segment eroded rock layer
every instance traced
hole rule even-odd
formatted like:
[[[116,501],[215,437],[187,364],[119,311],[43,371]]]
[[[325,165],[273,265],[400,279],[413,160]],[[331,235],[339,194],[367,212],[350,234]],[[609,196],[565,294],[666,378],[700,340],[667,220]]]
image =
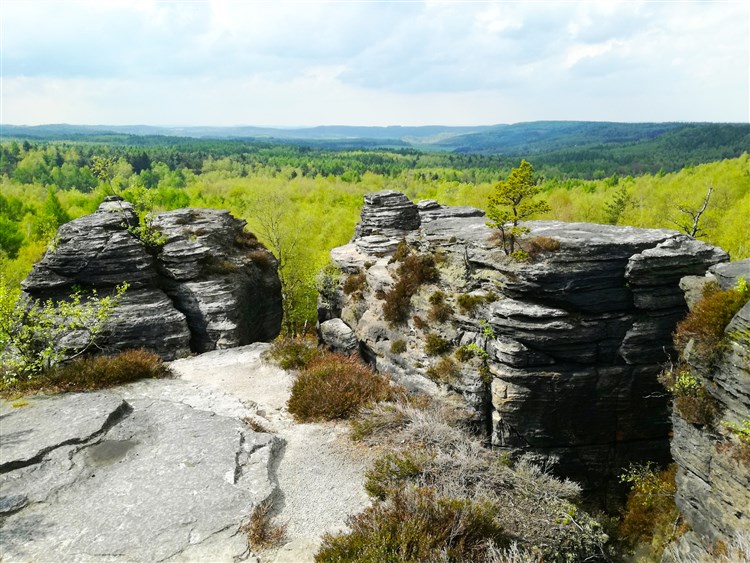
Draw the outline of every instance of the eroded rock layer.
[[[750,303],[746,303],[725,329],[727,344],[718,360],[708,365],[687,353],[687,359],[704,384],[707,391],[715,402],[716,417],[712,423],[701,425],[685,421],[676,408],[673,413],[673,437],[671,447],[673,456],[678,468],[676,476],[677,492],[675,497],[676,503],[690,531],[682,537],[674,548],[678,559],[667,553],[663,561],[671,563],[676,560],[712,560],[717,553],[731,552],[739,534],[744,534],[745,542],[750,536],[750,445],[744,445],[739,435],[730,428],[740,429],[750,418]],[[714,267],[704,278],[683,279],[682,286],[689,292],[711,281],[716,281],[723,290],[734,287],[741,276],[750,280],[750,259]]]
[[[702,275],[711,265],[729,260],[724,251],[672,231],[535,220],[526,224],[532,230],[523,245],[533,252],[529,262],[508,259],[478,209],[437,206],[432,202],[417,205],[422,217],[419,228],[396,235],[386,229],[358,227],[353,242],[330,253],[346,276],[365,273],[363,289],[345,296],[341,290],[321,296],[320,319],[338,317],[351,327],[369,359],[408,386],[459,398],[471,409],[473,422],[487,433],[494,445],[516,452],[528,451],[554,463],[559,472],[593,485],[616,475],[630,460],[668,460],[670,424],[667,401],[655,375],[672,353],[671,332],[687,310],[678,281],[687,274]],[[411,298],[406,322],[387,322],[382,309],[398,279],[399,263],[381,249],[397,247],[398,237],[406,240],[414,254],[434,256],[440,280],[422,285]],[[381,237],[380,252],[369,252],[360,237]],[[379,201],[377,194],[366,198],[362,222],[370,224],[370,201]],[[438,342],[446,342],[448,351],[434,349]],[[539,246],[528,241],[544,236]],[[388,224],[404,224],[392,216]]]
[[[112,293],[117,285],[127,281],[129,287],[120,305],[109,320],[105,338],[97,344],[107,352],[138,347],[150,349],[167,360],[194,353],[273,339],[279,332],[281,320],[281,295],[276,260],[254,237],[244,231],[245,221],[233,217],[227,211],[206,209],[182,209],[155,215],[152,225],[162,236],[164,244],[148,249],[131,230],[139,221],[129,203],[111,197],[94,213],[74,220],[60,227],[52,247],[24,281],[21,287],[33,299],[65,300],[78,287],[103,295]]]

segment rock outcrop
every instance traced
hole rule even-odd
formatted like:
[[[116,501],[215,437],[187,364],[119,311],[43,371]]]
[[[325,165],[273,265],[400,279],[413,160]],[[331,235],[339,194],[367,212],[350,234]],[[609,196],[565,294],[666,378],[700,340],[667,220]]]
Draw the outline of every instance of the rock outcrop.
[[[176,380],[150,380],[107,391],[29,398],[21,409],[0,400],[2,462],[0,466],[0,517],[3,529],[0,551],[6,561],[200,561],[233,561],[247,554],[247,539],[240,529],[257,505],[276,493],[269,466],[280,443],[274,435],[252,431],[238,418],[250,414],[237,398]]]
[[[227,211],[206,209],[182,209],[155,215],[152,225],[162,236],[164,243],[154,248],[146,247],[132,231],[139,221],[130,203],[110,197],[95,213],[74,220],[61,226],[50,249],[21,285],[27,295],[35,299],[66,300],[75,287],[97,291],[99,295],[110,294],[118,283],[127,282],[130,287],[109,322],[106,338],[98,344],[106,351],[138,347],[151,349],[165,359],[172,359],[189,354],[273,339],[279,332],[281,320],[281,295],[276,260],[254,237],[244,231],[245,222],[232,216]]]
[[[750,445],[743,445],[738,436],[727,427],[727,423],[740,427],[750,419],[750,303],[746,303],[725,329],[727,344],[719,360],[710,366],[703,365],[688,354],[687,360],[700,376],[706,390],[716,402],[716,415],[714,423],[706,425],[691,424],[682,418],[676,408],[672,416],[673,428],[672,453],[678,468],[676,476],[677,491],[675,501],[690,531],[681,537],[674,549],[680,560],[711,560],[714,555],[732,546],[738,533],[750,539]],[[686,290],[694,292],[708,281],[716,281],[723,290],[733,288],[740,277],[750,278],[750,259],[714,266],[704,278],[686,278],[682,284]],[[666,554],[664,562],[675,561],[674,555]],[[744,457],[739,453],[745,447]]]
[[[418,228],[393,230],[394,225],[416,225],[411,207],[391,192],[366,196],[361,222],[351,243],[330,252],[345,276],[365,274],[364,290],[347,295],[340,291],[321,297],[320,320],[339,318],[353,330],[367,359],[408,386],[459,398],[471,409],[473,422],[496,445],[513,453],[528,452],[554,464],[558,472],[592,485],[612,479],[630,460],[668,460],[670,423],[666,395],[655,377],[673,352],[671,332],[687,310],[678,280],[685,275],[701,275],[712,265],[729,260],[724,251],[673,231],[547,221],[528,221],[529,239],[544,237],[542,245],[525,244],[534,254],[528,262],[511,261],[493,239],[480,209],[437,206],[433,201],[416,205],[421,218]],[[411,298],[408,319],[399,325],[385,321],[382,307],[398,280],[398,266],[383,249],[396,247],[402,237],[416,254],[434,256],[440,281],[423,284]],[[428,341],[448,343],[448,349],[463,351],[451,357],[430,356]],[[384,201],[397,201],[380,230],[372,218]],[[362,241],[363,237],[380,237],[377,253]]]

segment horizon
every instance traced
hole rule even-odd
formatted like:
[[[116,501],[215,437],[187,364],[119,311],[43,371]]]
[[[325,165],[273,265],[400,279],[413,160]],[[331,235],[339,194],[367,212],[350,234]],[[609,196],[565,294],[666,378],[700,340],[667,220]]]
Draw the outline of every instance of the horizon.
[[[744,1],[688,2],[627,1],[519,2],[357,1],[325,2],[312,0],[243,2],[224,0],[189,2],[146,0],[98,2],[90,0],[6,0],[0,4],[2,93],[0,97],[0,122],[30,126],[46,124],[177,127],[248,127],[295,129],[329,126],[374,127],[462,126],[468,127],[549,121],[575,121],[629,123],[750,123],[750,4]]]

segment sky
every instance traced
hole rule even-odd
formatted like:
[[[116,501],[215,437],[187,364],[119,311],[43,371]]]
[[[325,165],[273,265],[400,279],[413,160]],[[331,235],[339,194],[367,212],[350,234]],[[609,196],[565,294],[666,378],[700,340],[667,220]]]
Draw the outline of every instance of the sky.
[[[288,127],[326,125],[485,125],[539,120],[748,122],[750,118],[750,1],[481,1],[292,1],[222,0],[196,1],[118,0],[76,1],[0,0],[1,52],[0,122],[21,125],[52,123],[185,126],[196,125],[230,126],[243,125]]]

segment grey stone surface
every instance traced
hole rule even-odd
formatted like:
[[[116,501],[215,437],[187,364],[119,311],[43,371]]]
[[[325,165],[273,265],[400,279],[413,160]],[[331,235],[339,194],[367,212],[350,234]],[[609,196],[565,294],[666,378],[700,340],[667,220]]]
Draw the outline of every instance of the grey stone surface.
[[[339,317],[320,323],[320,338],[324,345],[333,351],[345,354],[350,354],[357,351],[358,347],[358,342],[353,330],[343,321]]]
[[[629,461],[668,460],[670,423],[666,396],[656,377],[663,363],[674,357],[671,333],[688,309],[678,283],[685,274],[702,275],[712,266],[727,260],[726,252],[673,231],[551,221],[531,221],[525,224],[531,231],[527,237],[547,236],[560,242],[558,250],[538,254],[525,263],[509,259],[494,239],[480,211],[440,206],[428,201],[420,206],[421,226],[405,235],[414,252],[441,254],[440,279],[419,289],[411,299],[411,309],[405,324],[394,326],[383,319],[381,293],[394,285],[398,265],[367,254],[361,224],[355,232],[356,263],[349,246],[331,251],[331,256],[343,269],[371,262],[362,300],[339,294],[340,318],[352,328],[366,357],[409,387],[461,399],[473,414],[469,417],[498,445],[519,453],[525,450],[554,462],[560,472],[591,485],[613,481]],[[460,375],[448,385],[428,381],[428,370],[440,360],[426,355],[425,346],[428,334],[439,335],[454,347],[473,344],[487,354],[487,367],[492,383],[484,383],[475,360],[458,365]],[[431,319],[430,295],[441,290],[453,312],[447,323]],[[460,310],[458,297],[462,294],[495,298],[478,300],[471,311]],[[408,344],[405,353],[391,353],[391,343],[399,338]]]
[[[137,347],[149,348],[168,361],[188,354],[272,339],[279,333],[281,320],[281,293],[275,258],[250,235],[244,232],[245,221],[234,217],[225,210],[197,209],[181,209],[156,215],[151,223],[167,241],[161,248],[147,248],[129,230],[138,220],[129,203],[112,199],[103,203],[97,212],[71,221],[60,228],[53,247],[35,267],[22,284],[25,293],[35,299],[64,300],[77,285],[95,289],[101,295],[111,292],[118,283],[127,282],[130,288],[108,325],[106,338],[97,343],[107,352]]]
[[[737,261],[720,263],[714,266],[710,270],[711,274],[716,278],[721,288],[725,290],[735,286],[739,278],[743,277],[750,284],[750,259],[745,259]]]
[[[381,235],[398,239],[408,232],[420,227],[420,218],[417,206],[413,203],[402,193],[392,190],[386,190],[379,192],[364,195],[364,206],[361,213],[361,220],[357,227],[356,238],[372,235]]]
[[[111,391],[30,399],[27,407],[14,409],[4,402],[1,406],[4,464],[0,474],[4,515],[1,544],[4,561],[141,561],[190,560],[191,555],[213,553],[211,560],[230,561],[242,555],[248,545],[239,529],[255,505],[275,493],[268,469],[278,442],[272,435],[253,432],[234,415],[249,412],[235,399],[176,380],[143,382]]]

